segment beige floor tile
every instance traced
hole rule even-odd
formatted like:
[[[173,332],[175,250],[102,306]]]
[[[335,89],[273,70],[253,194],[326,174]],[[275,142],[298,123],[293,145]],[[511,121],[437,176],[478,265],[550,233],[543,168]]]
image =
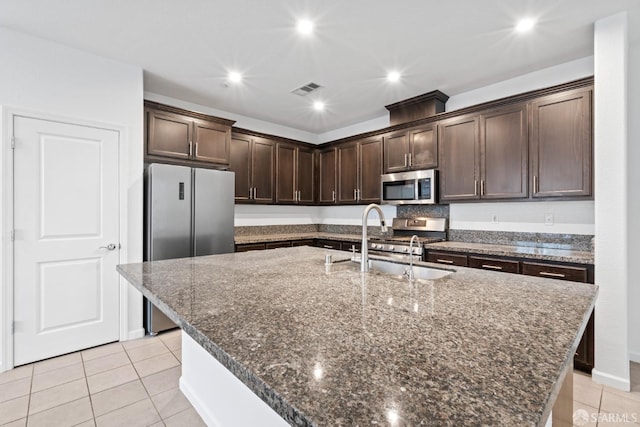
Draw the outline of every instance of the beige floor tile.
[[[604,386],[603,390],[605,390],[610,393],[619,395],[624,398],[637,401],[640,401],[640,392],[636,391],[627,392],[606,386]]]
[[[0,403],[0,425],[14,421],[18,420],[27,416],[28,407],[29,403],[29,396],[23,396],[15,399]]]
[[[149,398],[141,401],[98,417],[96,419],[96,423],[98,427],[124,426],[131,427],[145,427],[157,422],[161,421],[160,417]]]
[[[2,427],[26,427],[27,422],[27,418],[22,418],[22,419],[11,422],[6,424],[2,424]]]
[[[155,341],[147,345],[136,347],[127,351],[128,354],[132,362],[136,362],[166,353],[170,351],[166,346],[161,340],[155,340]]]
[[[182,354],[181,355],[181,350],[179,351],[174,351],[172,352],[173,354],[176,358],[177,359],[181,362],[181,358]]]
[[[612,413],[600,412],[598,419],[598,427],[631,427],[637,425],[634,421],[639,419],[638,415],[634,415],[629,413]]]
[[[142,360],[134,363],[134,365],[140,377],[144,377],[170,368],[179,365],[180,363],[172,353],[168,353]]]
[[[181,374],[182,366],[178,366],[147,376],[142,378],[142,381],[149,395],[153,395],[175,388],[179,387],[179,381]]]
[[[81,398],[89,395],[87,387],[86,380],[84,378],[67,383],[57,386],[32,394],[29,406],[29,415],[37,413],[60,405],[66,403],[77,400]]]
[[[0,384],[2,384],[24,378],[32,376],[33,370],[33,363],[28,365],[24,365],[2,373],[0,375]]]
[[[151,398],[162,419],[164,419],[190,408],[191,404],[178,388],[175,388],[153,396]]]
[[[632,413],[636,413],[640,421],[640,401],[628,398],[621,394],[607,390],[604,390],[603,392],[600,410],[601,412],[617,414]]]
[[[145,399],[149,397],[141,381],[137,380],[91,395],[94,413],[96,417],[100,416],[112,411],[132,404]]]
[[[170,417],[164,420],[167,427],[182,427],[186,426],[193,427],[206,427],[206,425],[194,409],[190,408],[177,414]]]
[[[169,336],[165,338],[161,337],[161,339],[168,348],[173,351],[182,349],[181,348],[182,340],[182,335],[179,334],[175,335]]]
[[[81,353],[72,353],[65,355],[45,360],[35,363],[34,368],[34,375],[36,375],[49,371],[58,369],[64,367],[82,362]]]
[[[89,376],[130,364],[132,363],[125,352],[117,352],[115,353],[87,361],[84,364],[86,376]]]
[[[66,366],[39,374],[35,374],[33,377],[32,386],[32,393],[40,391],[72,381],[74,381],[85,377],[84,367],[82,363],[77,363],[72,365]]]
[[[24,378],[2,384],[0,384],[0,402],[2,402],[13,399],[30,394],[31,384],[31,377]]]
[[[165,427],[165,423],[161,421],[157,423],[155,423],[148,427]]]
[[[133,340],[127,341],[125,341],[121,343],[122,345],[127,351],[137,347],[148,345],[156,341],[160,340],[158,336],[145,336],[145,337]]]
[[[67,403],[33,415],[29,416],[27,427],[48,427],[73,426],[92,419],[93,416],[89,397],[85,397],[75,401]]]
[[[574,401],[573,406],[573,420],[575,426],[586,427],[596,427],[597,423],[598,409],[584,404],[583,403]]]
[[[90,360],[102,357],[115,353],[124,351],[122,344],[118,342],[108,344],[96,347],[82,351],[81,353],[83,361],[86,362]]]
[[[103,372],[92,376],[87,377],[90,393],[94,394],[138,379],[138,375],[132,365],[127,365],[112,370]]]
[[[600,403],[603,387],[602,385],[591,383],[574,382],[573,387],[573,400],[577,401],[597,409],[600,407]]]
[[[94,419],[91,419],[75,426],[73,427],[95,427],[96,425]]]

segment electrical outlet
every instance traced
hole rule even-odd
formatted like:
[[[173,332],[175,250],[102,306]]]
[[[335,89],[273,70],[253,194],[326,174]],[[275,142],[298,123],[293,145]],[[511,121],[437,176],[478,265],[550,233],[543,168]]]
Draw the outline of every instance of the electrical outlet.
[[[498,222],[497,215],[495,214],[491,214],[491,219],[493,223],[497,223]]]
[[[553,225],[554,221],[553,214],[551,213],[545,213],[544,217],[545,225],[549,226]]]

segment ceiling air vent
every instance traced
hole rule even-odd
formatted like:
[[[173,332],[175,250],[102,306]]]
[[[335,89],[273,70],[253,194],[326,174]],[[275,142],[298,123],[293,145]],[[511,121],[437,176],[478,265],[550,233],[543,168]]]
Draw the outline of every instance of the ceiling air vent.
[[[297,94],[295,95],[305,96],[323,87],[313,82],[311,82],[307,84],[293,90],[292,93]]]

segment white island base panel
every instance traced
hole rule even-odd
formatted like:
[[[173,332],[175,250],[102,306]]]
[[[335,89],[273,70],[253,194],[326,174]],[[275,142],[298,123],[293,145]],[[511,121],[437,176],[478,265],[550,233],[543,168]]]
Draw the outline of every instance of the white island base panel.
[[[211,427],[252,427],[256,426],[283,427],[290,425],[201,346],[182,330],[182,374],[180,380],[180,389],[207,425]]]

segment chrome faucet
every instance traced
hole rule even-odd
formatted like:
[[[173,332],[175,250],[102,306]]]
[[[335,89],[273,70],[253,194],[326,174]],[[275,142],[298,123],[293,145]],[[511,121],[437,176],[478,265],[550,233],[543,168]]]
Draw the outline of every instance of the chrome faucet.
[[[409,251],[410,265],[408,269],[407,269],[405,273],[407,277],[410,281],[414,280],[413,261],[413,246],[414,240],[417,242],[419,248],[420,247],[420,243],[419,238],[417,235],[413,235],[411,238],[410,242]]]
[[[376,204],[370,204],[365,208],[362,219],[362,234],[361,257],[361,272],[369,272],[368,257],[368,244],[367,227],[368,215],[371,210],[377,210],[380,220],[381,232],[386,232],[387,228],[385,224],[385,218],[383,213],[380,207]]]

